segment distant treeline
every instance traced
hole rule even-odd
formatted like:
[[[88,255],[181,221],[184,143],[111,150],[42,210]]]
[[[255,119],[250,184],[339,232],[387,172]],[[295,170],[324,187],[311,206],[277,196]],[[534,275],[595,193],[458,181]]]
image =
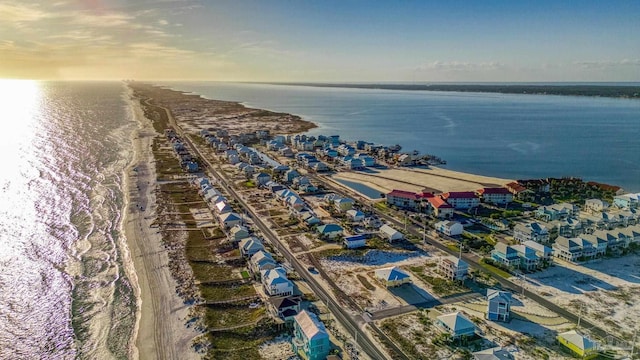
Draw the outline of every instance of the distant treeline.
[[[531,85],[527,84],[523,85],[501,84],[349,84],[327,83],[276,83],[276,85],[291,85],[321,87],[356,88],[365,89],[402,90],[440,91],[461,92],[477,92],[492,93],[515,94],[539,94],[554,95],[577,96],[586,96],[620,98],[640,98],[640,86],[625,86],[603,85],[592,84],[586,85]]]

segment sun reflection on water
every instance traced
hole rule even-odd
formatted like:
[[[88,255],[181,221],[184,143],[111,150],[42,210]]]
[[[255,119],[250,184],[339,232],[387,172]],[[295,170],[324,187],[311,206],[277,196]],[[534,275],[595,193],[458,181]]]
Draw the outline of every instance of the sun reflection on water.
[[[37,136],[37,131],[42,94],[40,83],[36,81],[26,80],[0,80],[0,122],[2,137],[0,141],[0,215],[5,218],[4,224],[11,224],[12,229],[0,229],[0,260],[16,256],[22,246],[21,242],[16,240],[15,236],[26,235],[21,231],[15,231],[19,228],[27,229],[33,226],[37,221],[37,213],[34,200],[29,188],[29,182],[38,177],[33,147]]]

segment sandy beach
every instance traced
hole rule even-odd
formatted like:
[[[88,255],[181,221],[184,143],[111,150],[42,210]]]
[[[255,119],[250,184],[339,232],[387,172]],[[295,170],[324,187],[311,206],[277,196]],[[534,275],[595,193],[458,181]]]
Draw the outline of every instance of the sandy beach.
[[[452,191],[473,191],[483,187],[500,187],[514,180],[484,176],[449,170],[432,166],[428,168],[401,168],[377,169],[369,171],[344,172],[340,172],[332,176],[334,178],[358,182],[383,192],[389,192],[395,189],[418,192],[425,190],[430,192],[441,193]]]
[[[137,326],[133,334],[136,338],[135,347],[132,351],[134,359],[196,359],[200,357],[191,349],[191,340],[200,333],[185,327],[188,314],[188,307],[176,293],[176,284],[167,265],[169,261],[167,252],[163,245],[160,233],[152,224],[156,216],[155,189],[156,181],[155,166],[151,146],[153,137],[157,135],[149,120],[145,118],[137,100],[133,98],[133,110],[140,125],[134,137],[135,158],[127,172],[128,204],[124,222],[124,228],[135,270],[135,275],[131,276],[138,300]]]

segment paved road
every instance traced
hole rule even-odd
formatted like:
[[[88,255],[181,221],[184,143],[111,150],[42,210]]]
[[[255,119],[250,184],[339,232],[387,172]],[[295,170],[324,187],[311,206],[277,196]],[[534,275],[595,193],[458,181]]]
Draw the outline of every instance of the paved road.
[[[282,244],[275,234],[265,225],[260,216],[254,213],[252,209],[246,203],[217,171],[213,165],[185,135],[184,131],[180,128],[169,110],[161,106],[155,105],[165,111],[168,117],[170,123],[181,137],[194,152],[204,161],[212,175],[214,176],[230,195],[234,197],[248,213],[254,223],[288,261],[297,272],[300,277],[307,281],[309,286],[320,298],[326,302],[327,306],[341,324],[353,335],[358,346],[368,355],[373,359],[378,360],[382,360],[388,358],[367,335],[360,326],[365,323],[360,314],[354,317],[332,298],[328,292],[308,272],[305,266],[300,263],[296,257],[292,255],[288,248]],[[396,357],[403,359],[409,359],[392,342],[391,344],[397,351]]]
[[[471,292],[443,298],[431,300],[414,304],[407,305],[386,309],[374,311],[370,311],[372,320],[379,320],[387,317],[396,316],[412,312],[421,309],[425,309],[432,308],[439,305],[445,304],[449,304],[476,299],[483,296],[479,293]]]

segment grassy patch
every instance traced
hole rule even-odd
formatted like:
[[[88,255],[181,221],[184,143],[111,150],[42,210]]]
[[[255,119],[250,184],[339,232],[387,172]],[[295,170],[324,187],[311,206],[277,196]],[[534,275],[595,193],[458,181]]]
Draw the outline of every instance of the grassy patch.
[[[364,275],[359,274],[355,276],[357,277],[357,278],[362,284],[365,288],[371,291],[373,291],[375,290],[375,286],[372,285]]]
[[[206,307],[204,314],[205,323],[210,327],[216,329],[236,326],[244,324],[249,324],[258,320],[266,314],[266,310],[265,306],[254,309],[250,309],[245,305],[240,306],[220,307],[212,308]]]
[[[230,280],[234,279],[232,268],[229,266],[203,262],[191,262],[191,266],[193,271],[194,277],[201,282],[220,281]]]
[[[259,351],[259,345],[274,338],[277,332],[271,321],[263,320],[256,326],[249,326],[228,331],[211,333],[206,335],[207,342],[211,344],[211,348],[203,359],[212,360],[236,360],[259,359],[261,358]]]
[[[219,286],[211,285],[200,285],[200,292],[204,300],[209,301],[222,301],[251,296],[257,295],[255,289],[252,284],[246,284],[238,286],[231,286],[223,285]]]
[[[482,259],[479,263],[481,267],[490,272],[497,274],[503,278],[507,278],[512,277],[510,276],[512,275],[505,271],[485,262],[485,259]]]

